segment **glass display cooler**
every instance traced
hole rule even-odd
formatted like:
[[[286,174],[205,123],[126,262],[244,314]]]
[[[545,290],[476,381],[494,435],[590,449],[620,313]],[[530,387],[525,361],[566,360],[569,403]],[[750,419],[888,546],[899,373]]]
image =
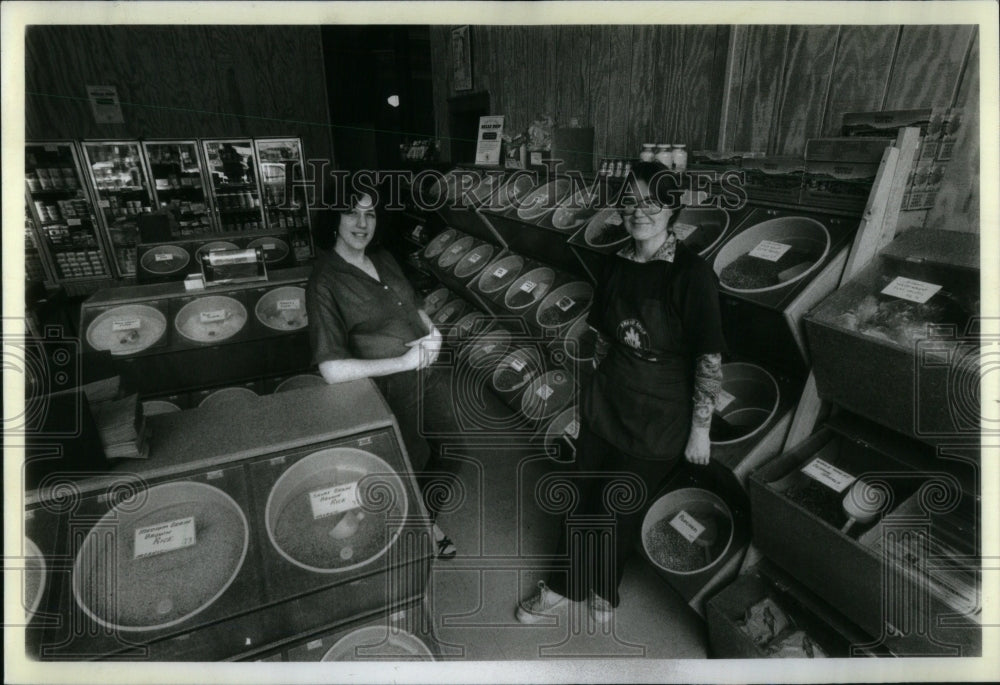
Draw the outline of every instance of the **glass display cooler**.
[[[197,143],[189,140],[160,140],[143,142],[142,146],[149,166],[149,171],[157,207],[172,209],[177,216],[180,236],[202,235],[215,230],[207,192],[207,182]]]
[[[203,148],[209,174],[211,178],[212,202],[218,225],[223,233],[260,232],[266,229],[262,210],[253,140],[247,139],[220,139],[203,141]]]
[[[297,261],[307,259],[313,254],[308,203],[303,188],[296,189],[290,198],[286,196],[287,173],[291,169],[294,180],[298,181],[304,178],[302,143],[296,138],[255,139],[256,155],[263,198],[263,206],[267,224],[270,230],[288,230]]]
[[[35,229],[36,252],[29,245],[26,255],[26,264],[30,270],[32,265],[50,269],[52,279],[61,283],[107,278],[112,275],[105,246],[101,238],[92,202],[85,189],[79,155],[73,142],[27,143],[25,150],[26,200],[28,208],[28,218],[33,224],[28,230]]]
[[[39,283],[50,282],[54,281],[50,269],[38,247],[37,228],[28,206],[26,204],[25,215],[25,256],[24,263],[26,281]]]
[[[152,197],[139,141],[84,141],[82,145],[92,187],[94,191],[107,239],[120,277],[133,276],[136,270],[136,245],[138,241],[138,215],[152,211]]]

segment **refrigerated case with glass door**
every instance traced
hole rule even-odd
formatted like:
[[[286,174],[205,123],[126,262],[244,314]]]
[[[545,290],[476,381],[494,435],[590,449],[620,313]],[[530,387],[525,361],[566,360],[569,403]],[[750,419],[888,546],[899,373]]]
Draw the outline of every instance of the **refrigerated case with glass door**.
[[[269,138],[255,140],[265,215],[270,230],[288,230],[297,261],[312,257],[313,250],[307,199],[303,188],[299,187],[293,190],[292,197],[286,197],[286,178],[289,171],[293,174],[293,180],[302,180],[304,173],[302,147],[299,138]]]
[[[72,142],[26,143],[25,155],[26,199],[29,217],[34,223],[41,262],[52,270],[51,278],[61,284],[108,278],[112,275],[105,244],[101,237],[91,198],[87,193],[77,148]],[[25,257],[31,261],[30,247]]]
[[[254,159],[255,154],[252,139],[217,139],[203,141],[203,149],[208,171],[211,178],[212,202],[218,225],[223,233],[263,232],[266,228],[261,207],[260,193],[257,180],[258,176]]]
[[[136,246],[139,237],[138,226],[138,215],[152,211],[152,198],[141,148],[139,141],[84,141],[82,145],[93,189],[108,242],[111,248],[118,275],[122,277],[134,276],[136,269]]]
[[[148,162],[153,191],[157,207],[171,209],[178,217],[179,235],[174,237],[201,236],[216,230],[207,192],[207,181],[197,142],[184,140],[157,140],[143,142],[143,149]]]

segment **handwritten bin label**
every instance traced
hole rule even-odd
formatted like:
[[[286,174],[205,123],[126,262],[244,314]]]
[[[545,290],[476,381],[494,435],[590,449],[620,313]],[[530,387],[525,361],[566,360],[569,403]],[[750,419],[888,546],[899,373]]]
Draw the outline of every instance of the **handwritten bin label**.
[[[223,321],[226,317],[226,310],[211,310],[213,311],[199,312],[199,319],[201,323],[209,323]]]
[[[801,469],[802,472],[839,493],[844,491],[856,478],[832,465],[820,458],[816,458],[807,465]]]
[[[497,278],[501,278],[508,273],[508,269],[503,267],[499,267],[493,271],[493,276]]]
[[[554,305],[564,312],[568,311],[568,310],[574,306],[575,302],[571,297],[565,296],[556,302]]]
[[[330,487],[310,492],[309,495],[313,518],[317,519],[359,508],[361,504],[358,494],[358,481]]]
[[[298,297],[294,299],[278,300],[276,304],[278,310],[297,310],[301,309],[301,301]]]
[[[670,525],[689,542],[692,543],[704,532],[705,527],[685,511],[681,510],[670,522]]]
[[[121,331],[134,330],[141,328],[141,319],[137,317],[136,318],[116,319],[112,320],[112,331],[117,332]]]
[[[716,402],[716,411],[722,411],[732,403],[737,398],[723,389],[720,389]]]
[[[483,254],[479,253],[474,253],[468,256],[468,262],[474,264],[481,260]]]
[[[537,285],[537,283],[530,280],[527,280],[521,285],[520,290],[526,293],[529,293],[533,291]]]
[[[748,254],[751,256],[773,262],[778,261],[787,251],[791,249],[790,245],[785,244],[768,240],[763,240],[752,250]]]
[[[900,276],[896,278],[880,292],[884,294],[920,304],[924,304],[939,291],[943,288],[941,285],[934,284]]]
[[[519,372],[523,370],[526,366],[526,362],[520,359],[516,359],[511,362],[511,368],[515,371]]]
[[[134,559],[141,558],[182,549],[196,544],[196,534],[194,516],[135,529],[134,537]]]
[[[542,400],[546,400],[552,395],[554,391],[551,387],[544,383],[536,392],[536,393]]]
[[[159,262],[172,261],[174,257],[171,253],[158,253],[154,255],[154,261]]]

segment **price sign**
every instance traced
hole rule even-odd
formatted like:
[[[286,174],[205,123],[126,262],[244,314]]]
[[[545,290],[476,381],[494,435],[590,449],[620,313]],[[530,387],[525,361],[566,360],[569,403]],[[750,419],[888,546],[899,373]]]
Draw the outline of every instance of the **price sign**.
[[[225,320],[227,314],[226,310],[214,310],[212,311],[202,312],[198,315],[201,323],[211,323]]]
[[[294,299],[278,300],[276,304],[278,310],[297,310],[301,309],[301,301],[298,297]]]
[[[112,320],[112,331],[119,332],[117,331],[138,330],[141,326],[141,319],[136,317],[137,318],[117,319]]]
[[[571,297],[565,296],[556,302],[554,305],[564,312],[568,311],[568,310],[574,306],[575,302]]]
[[[705,527],[685,511],[681,510],[670,522],[670,525],[689,542],[693,543],[704,532]]]
[[[182,549],[196,544],[195,520],[193,516],[135,529],[134,537],[134,559],[141,558]]]
[[[468,262],[474,264],[481,260],[483,254],[479,253],[474,253],[468,256]]]
[[[687,224],[678,222],[674,224],[673,231],[679,240],[684,241],[700,227],[696,225]]]
[[[925,303],[939,291],[943,288],[941,285],[934,284],[900,276],[895,278],[892,282],[881,291],[880,293],[920,304]]]
[[[749,252],[750,256],[773,262],[778,261],[787,251],[791,249],[791,245],[768,240],[763,240],[754,249]]]
[[[552,388],[546,384],[544,384],[536,390],[536,394],[543,400],[547,400],[555,392]]]
[[[736,400],[735,396],[727,392],[723,389],[720,389],[716,401],[716,411],[722,411]]]
[[[478,137],[475,161],[476,165],[496,165],[500,163],[500,159],[504,121],[504,116],[480,116]]]
[[[171,261],[173,259],[173,255],[169,253],[159,253],[154,255],[154,261],[157,262]]]
[[[497,278],[501,278],[508,273],[508,269],[503,267],[499,267],[493,271],[493,276]]]
[[[359,508],[361,504],[358,493],[358,481],[330,487],[310,492],[309,496],[313,519],[317,519]]]
[[[511,368],[515,371],[519,372],[523,370],[526,366],[526,362],[520,359],[516,359],[511,362]]]
[[[800,470],[807,475],[839,493],[844,491],[856,478],[820,458],[816,458]]]
[[[520,287],[520,291],[527,293],[531,292],[537,287],[537,283],[530,280],[526,280]]]

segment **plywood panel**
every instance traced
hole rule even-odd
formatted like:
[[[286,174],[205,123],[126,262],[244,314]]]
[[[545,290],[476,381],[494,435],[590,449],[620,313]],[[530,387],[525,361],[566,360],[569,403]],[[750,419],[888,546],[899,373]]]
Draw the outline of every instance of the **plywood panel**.
[[[611,129],[610,122],[610,97],[612,73],[611,54],[612,27],[602,26],[591,27],[589,53],[586,63],[589,68],[588,77],[591,95],[588,111],[588,118],[594,128],[595,161],[608,156],[608,146]]]
[[[743,63],[742,90],[736,116],[734,147],[740,150],[769,150],[773,120],[777,106],[777,97],[781,89],[785,52],[790,28],[786,26],[752,26],[747,29],[748,48]]]
[[[441,155],[443,159],[450,159],[450,134],[447,111],[447,100],[450,95],[450,26],[435,25],[430,27],[433,102],[435,111],[435,135],[441,142]]]
[[[683,27],[665,26],[657,26],[653,39],[649,47],[654,50],[655,60],[651,81],[637,84],[646,97],[642,98],[651,105],[650,135],[638,143],[655,142],[671,143],[678,142],[678,128],[680,117],[680,110],[690,107],[692,103],[686,98],[686,85],[683,80],[683,73],[685,58],[685,31]],[[633,156],[637,156],[641,148],[637,145],[627,152]]]
[[[568,125],[570,118],[576,116],[579,120],[581,126],[590,126],[592,122],[589,115],[591,93],[590,80],[590,72],[587,67],[590,49],[591,28],[586,26],[564,26],[559,29],[559,50],[555,57],[555,87],[557,95],[556,114],[561,125]]]
[[[653,121],[652,93],[659,73],[659,58],[654,49],[660,29],[658,26],[632,26],[632,45],[631,74],[628,97],[629,112],[627,120],[628,130],[623,154],[635,156],[642,144],[666,132],[658,132],[659,123]]]
[[[717,26],[716,30],[713,60],[709,73],[702,76],[703,80],[712,87],[706,102],[706,116],[702,124],[703,128],[702,135],[699,146],[697,135],[693,133],[690,149],[718,149],[720,137],[724,119],[722,115],[726,88],[726,67],[730,51],[730,44],[734,39],[734,28],[729,26]]]
[[[885,106],[886,110],[930,107],[948,107],[952,102],[974,28],[970,26],[909,25],[903,27],[890,80]]]
[[[723,91],[723,98],[718,149],[735,150],[736,133],[739,121],[738,116],[745,86],[744,81],[744,70],[743,66],[749,49],[748,32],[749,27],[743,26],[733,26],[730,38],[730,43],[727,53],[725,76],[726,84]]]
[[[880,111],[884,97],[900,27],[873,25],[868,26],[843,26],[840,33],[822,125],[823,135],[840,135],[843,113],[859,111]]]
[[[609,62],[611,70],[609,92],[608,132],[605,149],[608,156],[623,156],[633,149],[628,147],[628,138],[631,127],[628,122],[630,111],[629,99],[632,77],[632,59],[634,47],[632,40],[633,33],[631,27],[625,26],[610,27],[610,57]]]
[[[781,155],[799,155],[804,152],[805,143],[808,138],[821,136],[822,122],[840,28],[835,26],[793,26],[790,31],[787,53],[785,59],[785,70],[772,135],[771,151]]]
[[[678,87],[674,142],[687,144],[689,150],[705,148],[706,131],[710,128],[718,129],[720,105],[723,83],[721,78],[724,69],[729,27],[701,26],[683,27],[684,61]],[[722,58],[721,63],[717,61],[720,54]]]

